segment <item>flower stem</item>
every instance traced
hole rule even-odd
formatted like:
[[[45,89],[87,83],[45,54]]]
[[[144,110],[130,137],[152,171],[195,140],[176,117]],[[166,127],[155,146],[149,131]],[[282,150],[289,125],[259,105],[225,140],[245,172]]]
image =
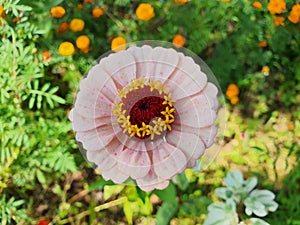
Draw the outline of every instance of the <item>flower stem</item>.
[[[107,209],[114,206],[119,205],[127,201],[127,197],[122,197],[116,200],[111,201],[95,207],[94,210],[94,212],[98,212],[102,210]],[[66,224],[71,222],[75,220],[79,221],[81,219],[90,214],[90,210],[87,210],[80,213],[75,216],[71,217],[68,217],[68,218],[57,222],[57,224]]]

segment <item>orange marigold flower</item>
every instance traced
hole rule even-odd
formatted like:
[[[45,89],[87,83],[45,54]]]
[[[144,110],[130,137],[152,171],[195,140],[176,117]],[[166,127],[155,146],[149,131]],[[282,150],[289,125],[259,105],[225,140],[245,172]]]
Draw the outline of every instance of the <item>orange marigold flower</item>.
[[[172,42],[175,46],[176,47],[181,47],[185,45],[185,40],[184,36],[180,35],[181,34],[176,34],[173,38]]]
[[[59,18],[63,17],[66,13],[65,9],[61,6],[58,6],[51,8],[50,12],[52,17],[55,18]]]
[[[84,0],[85,3],[93,3],[93,0]]]
[[[239,101],[239,97],[237,96],[232,96],[234,97],[230,98],[230,102],[232,105],[236,105]]]
[[[61,55],[64,56],[69,56],[74,54],[75,53],[75,49],[73,44],[70,42],[62,42],[60,45],[58,50]]]
[[[235,84],[232,83],[228,85],[226,92],[226,96],[229,98],[231,98],[235,96],[238,96],[240,91],[239,90],[238,86]]]
[[[70,29],[75,32],[79,32],[83,30],[85,25],[85,22],[81,19],[80,19],[74,18],[76,19],[72,19],[72,21],[70,23]]]
[[[138,19],[144,21],[148,21],[154,17],[155,16],[154,9],[150,4],[146,3],[143,3],[139,4],[139,5],[136,10],[136,15]]]
[[[268,10],[269,10],[271,14],[279,14],[285,11],[286,9],[286,2],[283,0],[270,0],[270,1],[268,5]]]
[[[21,17],[17,17],[13,19],[12,22],[15,23],[16,23],[22,19]]]
[[[293,131],[295,127],[294,128],[294,123],[291,121],[290,121],[286,124],[289,131]]]
[[[297,23],[300,21],[300,4],[295,4],[297,5],[293,5],[292,9],[288,17],[288,18],[291,22],[296,24]]]
[[[284,24],[285,18],[281,16],[275,16],[273,22],[274,25],[277,26],[284,26]]]
[[[104,10],[101,8],[94,8],[92,11],[92,15],[94,18],[98,18],[102,16],[104,14]]]
[[[51,56],[49,50],[46,50],[41,53],[43,59],[48,60],[52,57]]]
[[[84,49],[80,49],[80,51],[86,54],[90,51],[90,48],[88,47]]]
[[[89,48],[90,42],[90,38],[89,40],[88,36],[84,35],[79,36],[76,40],[76,45],[80,50],[87,49]]]
[[[265,46],[266,48],[268,44],[267,41],[264,40],[259,43],[259,47],[264,48]]]
[[[252,6],[259,9],[262,8],[262,3],[258,1],[256,1],[252,3]]]
[[[174,0],[174,3],[179,4],[184,4],[188,2],[188,0]]]
[[[121,50],[125,50],[126,48],[126,42],[125,38],[124,38],[120,36],[117,37],[112,39],[114,40],[111,41],[111,49],[115,52],[117,52]]]
[[[5,13],[4,8],[1,4],[0,6],[0,18],[5,16]]]
[[[263,66],[262,71],[263,75],[268,76],[270,71],[270,68],[267,66]]]
[[[228,3],[232,1],[230,0],[223,0]]]
[[[69,29],[69,24],[66,22],[62,22],[58,28],[56,29],[57,33],[61,33]]]

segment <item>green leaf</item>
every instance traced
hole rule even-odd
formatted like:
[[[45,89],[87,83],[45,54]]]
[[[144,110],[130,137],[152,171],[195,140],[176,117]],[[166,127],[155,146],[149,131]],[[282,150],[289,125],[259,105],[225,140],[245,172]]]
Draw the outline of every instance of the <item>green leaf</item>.
[[[43,98],[42,95],[38,95],[37,98],[37,108],[40,109],[41,107],[41,103]]]
[[[98,180],[91,184],[88,189],[89,189],[89,191],[97,190],[102,188],[107,185],[115,185],[111,180],[105,181],[102,176],[98,179]]]
[[[46,100],[50,107],[51,108],[55,107],[54,106],[54,103],[52,99],[50,97],[46,97]]]
[[[169,185],[166,189],[162,190],[154,190],[153,193],[157,195],[162,201],[166,202],[175,203],[177,204],[176,198],[177,196],[176,189],[173,183],[171,181]]]
[[[18,200],[12,203],[14,204],[11,204],[15,207],[17,207],[23,204],[24,204],[24,200]]]
[[[105,186],[104,188],[103,199],[106,200],[107,200],[113,196],[117,195],[118,194],[123,190],[125,186],[123,185],[115,185],[111,186]]]
[[[145,191],[144,193],[143,189],[142,191],[137,185],[136,190],[137,188],[137,193],[139,197],[142,201],[144,203],[145,203],[145,199],[147,195]]]
[[[38,181],[42,184],[45,184],[46,182],[46,178],[44,174],[45,173],[43,173],[39,170],[37,170],[36,173]]]
[[[53,94],[58,91],[59,87],[57,86],[53,88],[47,93],[52,94]]]
[[[171,202],[165,201],[161,206],[157,212],[156,219],[156,225],[167,225],[171,219],[175,214],[178,208],[178,204],[176,201],[176,204]]]
[[[41,90],[42,92],[46,92],[49,88],[50,87],[50,83],[46,83],[42,88]]]
[[[133,224],[133,210],[131,206],[131,203],[128,201],[126,201],[123,205],[123,210],[127,221],[129,225]]]
[[[204,222],[203,225],[212,225],[237,224],[239,220],[238,217],[238,215],[236,211],[236,207],[234,203],[232,202],[228,204],[227,204],[219,202],[215,203],[212,203],[208,208],[209,214],[208,212],[207,218]]]
[[[34,90],[38,90],[39,82],[39,80],[34,80],[33,85],[34,83]]]
[[[34,94],[33,94],[30,99],[29,102],[29,109],[32,109],[34,105],[36,95]]]
[[[186,190],[189,185],[189,182],[185,174],[186,173],[181,173],[183,174],[179,174],[174,177],[173,182],[178,185],[178,186],[182,191]]]
[[[56,95],[52,95],[51,98],[55,101],[61,104],[65,104],[66,103],[65,99],[62,98]]]

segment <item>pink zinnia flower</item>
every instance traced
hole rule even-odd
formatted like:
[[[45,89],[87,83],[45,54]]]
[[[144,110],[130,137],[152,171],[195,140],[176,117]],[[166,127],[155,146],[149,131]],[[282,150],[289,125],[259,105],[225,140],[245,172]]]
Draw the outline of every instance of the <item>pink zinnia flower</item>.
[[[76,99],[75,105],[70,114],[77,140],[82,143],[83,147],[87,152],[87,159],[96,164],[97,168],[101,170],[104,179],[121,183],[132,177],[143,191],[148,191],[167,188],[170,180],[177,174],[181,173],[188,167],[194,167],[197,161],[212,144],[217,133],[217,129],[215,125],[216,113],[218,106],[217,96],[218,90],[215,85],[207,81],[207,77],[193,59],[172,49],[145,46],[139,47],[131,47],[126,50],[111,54],[103,59],[89,71],[88,75],[80,83],[80,90]]]

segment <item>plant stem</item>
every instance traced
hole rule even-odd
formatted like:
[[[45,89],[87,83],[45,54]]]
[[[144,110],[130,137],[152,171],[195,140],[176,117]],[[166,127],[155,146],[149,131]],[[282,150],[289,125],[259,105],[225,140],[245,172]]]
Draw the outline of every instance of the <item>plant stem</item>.
[[[98,212],[102,210],[107,209],[114,206],[119,205],[127,201],[127,197],[122,197],[120,198],[112,201],[95,207],[94,210],[96,212]],[[68,218],[57,222],[57,224],[64,224],[69,223],[75,219],[75,220],[79,220],[90,214],[90,210],[87,210],[80,213],[75,216],[71,217],[68,217]]]

